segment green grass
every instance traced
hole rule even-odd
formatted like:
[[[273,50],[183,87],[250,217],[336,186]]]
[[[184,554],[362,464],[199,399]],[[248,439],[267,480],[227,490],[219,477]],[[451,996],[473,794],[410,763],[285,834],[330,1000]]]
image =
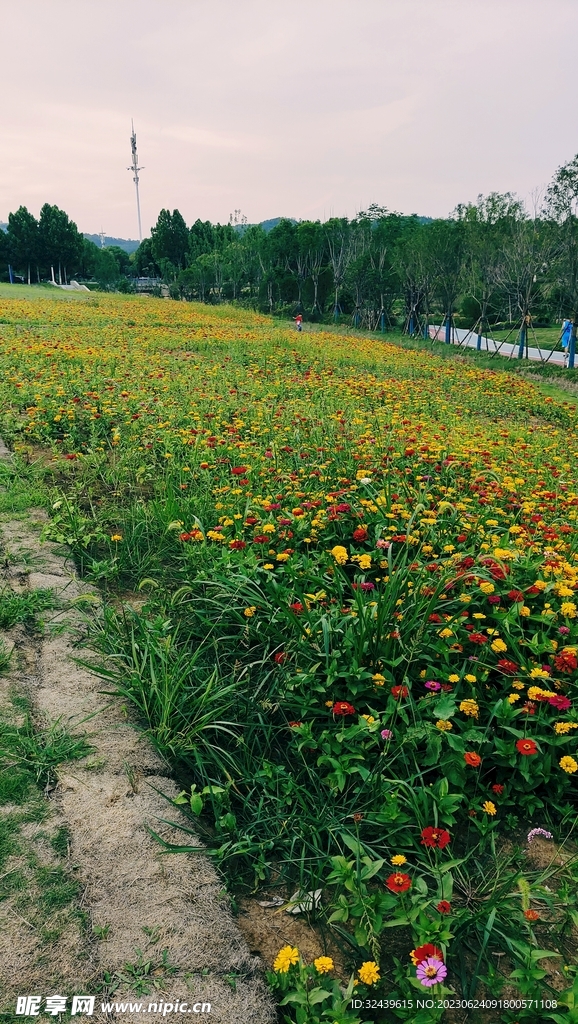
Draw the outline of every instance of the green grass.
[[[19,848],[18,842],[15,835],[18,822],[18,818],[12,814],[0,819],[0,870],[7,858],[18,852]]]
[[[538,347],[549,350],[554,349],[562,350],[560,343],[561,327],[557,325],[553,327],[545,327],[530,329],[528,337],[528,347]],[[499,343],[507,338],[509,343],[517,343],[519,340],[519,330],[515,329],[511,331],[507,329],[491,331],[491,336]]]
[[[43,787],[55,778],[58,767],[63,763],[85,757],[92,749],[83,736],[72,736],[59,721],[49,724],[45,729],[37,729],[29,716],[21,726],[4,722],[0,738],[0,768],[15,770],[28,776],[29,780]]]
[[[47,283],[26,285],[18,284],[0,283],[0,299],[12,299],[32,301],[40,299],[46,300],[48,297],[55,300],[86,300],[93,293],[80,291],[64,291],[59,288]]]
[[[61,857],[67,856],[70,845],[70,829],[65,825],[61,825],[56,832],[50,839],[50,844],[56,853]]]
[[[15,594],[10,590],[0,591],[0,629],[9,629],[18,624],[24,624],[30,626],[36,623],[38,614],[42,611],[55,606],[53,591],[40,589],[23,594]]]
[[[68,905],[76,899],[79,889],[79,883],[69,878],[65,869],[61,868],[38,867],[36,874],[37,881],[41,890],[40,903],[45,912],[51,913]]]

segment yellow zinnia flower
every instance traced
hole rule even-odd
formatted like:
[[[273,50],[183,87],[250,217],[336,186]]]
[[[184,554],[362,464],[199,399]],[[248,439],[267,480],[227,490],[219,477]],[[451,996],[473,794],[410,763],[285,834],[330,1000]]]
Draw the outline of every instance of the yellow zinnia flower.
[[[574,729],[578,728],[578,723],[570,722],[557,722],[554,726],[554,731],[559,735],[564,735],[568,733]]]
[[[479,707],[476,701],[472,699],[466,699],[460,703],[459,708],[465,715],[474,717],[478,717],[479,711]]]
[[[315,959],[313,963],[316,970],[320,974],[324,974],[334,969],[334,963],[332,957],[322,956]]]
[[[380,980],[379,966],[375,962],[371,961],[367,961],[362,964],[361,968],[358,969],[358,974],[360,979],[364,984],[371,985]]]
[[[562,770],[569,774],[572,774],[578,771],[578,763],[573,757],[569,756],[565,756],[560,759],[559,764]]]
[[[331,550],[331,554],[335,560],[339,565],[343,565],[347,563],[348,557],[348,552],[346,548],[340,545],[335,545]]]
[[[279,952],[273,964],[274,971],[278,973],[287,973],[290,967],[298,962],[299,956],[298,949],[289,945],[285,945]]]

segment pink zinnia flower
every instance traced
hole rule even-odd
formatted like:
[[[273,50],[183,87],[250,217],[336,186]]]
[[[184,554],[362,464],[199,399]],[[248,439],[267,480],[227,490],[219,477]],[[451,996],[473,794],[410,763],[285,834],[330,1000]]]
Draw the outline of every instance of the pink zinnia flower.
[[[427,680],[424,687],[432,691],[437,691],[441,690],[441,683],[431,680]]]
[[[418,964],[416,974],[417,978],[423,986],[431,987],[445,979],[447,975],[447,969],[444,963],[434,957],[430,957]]]
[[[393,733],[391,730],[387,729],[383,729],[381,732],[381,736],[384,740],[388,740],[392,738],[393,737]]]

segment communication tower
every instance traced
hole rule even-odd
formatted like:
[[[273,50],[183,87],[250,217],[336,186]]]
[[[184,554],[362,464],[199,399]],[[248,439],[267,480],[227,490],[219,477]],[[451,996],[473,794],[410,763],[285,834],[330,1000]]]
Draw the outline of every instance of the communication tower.
[[[131,119],[132,134],[131,135],[131,143],[132,163],[128,170],[133,172],[133,180],[135,184],[136,194],[138,220],[139,238],[139,242],[142,242],[141,215],[140,210],[139,187],[139,172],[145,167],[139,167],[138,163],[136,135],[134,128],[134,124]]]

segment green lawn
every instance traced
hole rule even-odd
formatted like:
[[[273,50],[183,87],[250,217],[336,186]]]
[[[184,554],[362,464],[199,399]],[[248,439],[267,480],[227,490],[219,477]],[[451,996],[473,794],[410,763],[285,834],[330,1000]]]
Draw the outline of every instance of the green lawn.
[[[65,291],[53,286],[49,284],[32,285],[18,284],[13,285],[5,283],[0,283],[0,299],[21,299],[32,300],[45,299],[49,297],[52,299],[65,299],[82,300],[90,297],[91,292],[77,291]]]

